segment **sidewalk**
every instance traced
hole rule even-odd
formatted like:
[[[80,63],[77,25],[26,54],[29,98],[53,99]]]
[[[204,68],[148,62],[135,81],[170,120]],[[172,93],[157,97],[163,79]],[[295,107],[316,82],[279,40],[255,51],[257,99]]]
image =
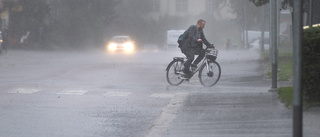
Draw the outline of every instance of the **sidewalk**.
[[[221,88],[225,93],[214,91],[211,93],[195,93],[189,94],[182,107],[178,112],[176,119],[172,122],[167,131],[163,136],[166,137],[243,137],[292,137],[292,109],[285,108],[282,103],[278,101],[276,93],[255,91],[249,92],[248,91],[244,92],[231,91],[226,89]],[[320,137],[320,108],[315,108],[310,110],[304,111],[304,137]]]
[[[201,137],[205,136],[216,137],[291,137],[291,128],[292,122],[291,118],[292,116],[290,110],[286,109],[282,104],[277,101],[276,95],[268,92],[233,92],[227,89],[221,88],[224,93],[218,91],[214,91],[211,93],[199,93],[189,94],[189,97],[185,101],[183,106],[178,113],[176,118],[172,123],[164,137]]]

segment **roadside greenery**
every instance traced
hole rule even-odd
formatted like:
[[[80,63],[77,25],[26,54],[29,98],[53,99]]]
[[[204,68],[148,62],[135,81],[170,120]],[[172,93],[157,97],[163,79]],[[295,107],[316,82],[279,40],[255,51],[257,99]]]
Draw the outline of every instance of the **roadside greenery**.
[[[278,74],[277,72],[278,81],[291,81],[293,77],[293,55],[292,50],[285,49],[281,49],[279,50],[278,61]],[[279,87],[278,90],[278,98],[286,107],[291,108],[292,108],[293,104],[293,87]],[[303,105],[304,107],[317,106],[317,103],[319,106],[319,103],[313,102],[308,102],[305,94],[307,94],[304,91]],[[272,67],[268,68],[266,73],[267,77],[271,78],[271,68]],[[270,54],[266,53],[264,55],[265,60],[269,61],[268,57],[269,55]],[[271,66],[271,64],[267,62],[267,66]]]
[[[286,50],[282,51],[279,55],[278,73],[277,76],[278,74],[278,80],[281,81],[288,81],[292,78],[293,72],[293,59],[292,54],[293,54],[292,50]]]
[[[277,75],[278,81],[289,81],[291,78],[292,80],[293,68],[293,51],[291,46],[291,48],[287,48],[290,47],[286,45],[286,46],[279,49],[278,58],[278,71]],[[263,58],[265,62],[269,62],[266,65],[267,70],[266,73],[267,77],[271,78],[271,65],[269,61],[269,54],[270,53],[266,52],[263,54]]]
[[[312,27],[314,28],[304,29],[303,35],[302,52],[302,60],[301,83],[303,99],[303,103],[304,107],[319,106],[320,104],[320,63],[320,27]],[[279,68],[277,76],[278,76],[278,81],[290,81],[292,77],[293,73],[293,59],[292,48],[288,49],[284,48],[285,46],[279,48],[278,61],[278,68]],[[293,87],[280,87],[278,91],[279,95],[279,100],[285,104],[289,109],[292,105],[292,101]],[[269,53],[263,53],[263,57],[266,62],[269,62]],[[271,68],[267,67],[267,76],[271,78]],[[267,66],[271,66],[270,63],[266,63],[266,67]]]
[[[279,88],[278,89],[278,99],[288,108],[292,108],[293,106],[293,87],[281,87]],[[305,95],[302,101],[304,102],[302,103],[304,108],[306,108],[314,106],[319,106],[320,104],[319,104],[320,102],[308,102],[306,98],[305,99]]]
[[[319,103],[320,101],[320,70],[320,27],[312,27],[314,28],[305,29],[303,33],[303,41],[302,46],[303,44],[302,57],[303,55],[302,64],[302,80],[301,78],[304,95],[307,102],[314,103]]]
[[[293,88],[291,87],[280,87],[278,90],[278,95],[279,93],[278,99],[283,103],[284,103],[285,106],[289,108],[292,108],[293,90]]]

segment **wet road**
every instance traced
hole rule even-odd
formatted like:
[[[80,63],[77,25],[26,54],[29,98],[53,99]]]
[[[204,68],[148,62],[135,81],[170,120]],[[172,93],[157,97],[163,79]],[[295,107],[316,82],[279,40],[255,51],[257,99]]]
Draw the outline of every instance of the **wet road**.
[[[12,50],[0,57],[0,136],[13,137],[28,137],[55,136],[78,137],[107,136],[122,137],[163,136],[182,136],[187,134],[174,131],[182,131],[178,127],[185,127],[178,124],[186,122],[183,118],[207,118],[212,111],[206,111],[206,106],[213,106],[222,111],[237,112],[233,107],[244,102],[240,100],[249,100],[257,96],[266,94],[269,84],[263,75],[263,66],[259,65],[259,55],[252,51],[220,51],[218,59],[222,69],[221,79],[216,86],[209,88],[202,87],[197,77],[193,77],[189,82],[176,87],[168,85],[165,78],[165,68],[174,56],[183,56],[177,51],[140,51],[132,55],[114,54],[110,55],[103,52],[94,50],[88,51],[26,51]],[[200,95],[217,101],[204,103],[202,108],[195,112],[188,110],[188,106],[195,104]],[[279,119],[284,120],[285,127],[290,126],[291,115],[281,109],[282,114]],[[229,104],[223,104],[224,100],[220,100],[228,94],[232,94],[240,98],[229,98]],[[228,118],[221,114],[215,114],[217,119]],[[240,119],[247,116],[240,113],[236,119]],[[265,113],[262,108],[256,113]],[[285,135],[288,135],[290,131],[285,131]],[[247,106],[248,111],[252,110]]]

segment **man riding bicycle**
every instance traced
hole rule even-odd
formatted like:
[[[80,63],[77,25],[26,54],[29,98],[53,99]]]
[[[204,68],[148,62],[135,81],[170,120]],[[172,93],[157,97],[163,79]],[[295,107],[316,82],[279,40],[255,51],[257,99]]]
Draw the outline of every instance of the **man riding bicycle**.
[[[197,68],[197,64],[203,59],[205,55],[205,51],[203,48],[203,43],[208,47],[212,47],[214,48],[213,44],[210,44],[206,39],[203,30],[204,26],[205,28],[205,23],[206,23],[203,19],[199,19],[196,25],[191,25],[186,31],[183,40],[180,42],[179,47],[180,48],[182,53],[186,55],[187,59],[187,60],[184,64],[184,69],[183,71],[184,79],[189,79],[191,75],[190,66],[193,69]],[[198,55],[198,57],[194,61],[194,55]]]

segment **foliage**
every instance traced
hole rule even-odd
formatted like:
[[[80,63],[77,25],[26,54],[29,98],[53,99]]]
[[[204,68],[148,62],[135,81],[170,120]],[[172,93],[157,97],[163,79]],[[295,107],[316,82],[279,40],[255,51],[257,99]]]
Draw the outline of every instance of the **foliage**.
[[[284,103],[285,106],[289,108],[292,108],[293,104],[293,87],[282,87],[278,88],[278,99],[283,103]],[[304,98],[303,97],[302,103],[304,108],[312,107],[314,106],[318,106],[320,105],[319,102],[320,104],[319,100],[318,102],[306,102],[308,101]]]
[[[306,100],[309,102],[319,102],[320,98],[320,86],[319,88],[320,82],[320,31],[320,27],[312,27],[314,28],[305,29],[303,34],[303,46],[302,53],[303,57],[302,66],[302,85]]]
[[[292,79],[293,70],[292,65],[293,67],[292,56],[292,55],[284,57],[280,58],[279,56],[279,62],[278,67],[280,70],[281,71],[277,73],[278,79],[280,81],[288,81],[291,77]]]
[[[52,28],[51,38],[56,44],[69,43],[68,46],[74,47],[91,44],[95,44],[94,45],[102,43],[103,37],[104,28],[115,18],[114,10],[118,4],[117,0],[110,0],[106,1],[96,0],[63,0],[58,2],[59,6],[60,16],[56,19],[54,24]]]
[[[289,7],[293,7],[293,0],[282,0],[284,1],[280,4],[282,5],[282,9],[287,9]],[[256,5],[258,7],[269,3],[269,0],[248,0],[253,3],[255,4],[253,5]],[[305,1],[309,2],[309,0],[307,0]]]
[[[269,20],[268,15],[270,13],[265,11],[265,16],[261,16],[261,8],[254,5],[248,0],[242,1],[244,0],[230,0],[230,5],[229,5],[231,9],[231,13],[235,13],[237,15],[236,17],[237,25],[238,23],[239,27],[243,27],[244,17],[244,13],[246,10],[247,28],[249,30],[260,30],[261,28],[261,21],[263,21],[268,22]],[[266,9],[268,9],[267,7]],[[263,18],[265,19],[262,19]]]
[[[18,0],[16,5],[22,6],[22,10],[20,11],[11,11],[10,14],[11,15],[8,33],[12,36],[19,38],[27,34],[25,33],[30,32],[29,42],[38,41],[39,35],[39,31],[40,27],[44,27],[46,18],[49,14],[50,9],[49,8],[45,0],[30,0],[26,1],[24,0],[20,0],[19,2]]]
[[[24,17],[29,19],[30,24],[33,23],[39,24],[43,24],[45,20],[45,17],[50,14],[49,13],[50,10],[45,0],[30,0],[26,1],[20,1],[21,6],[22,4],[23,9],[23,13]],[[32,21],[34,22],[31,22]]]
[[[141,0],[137,1],[130,1],[122,2],[119,6],[114,12],[115,17],[110,23],[110,24],[106,29],[106,37],[110,38],[114,35],[130,35],[137,43],[146,42],[144,41],[154,40],[155,35],[160,34],[166,34],[159,31],[162,31],[158,29],[157,30],[158,23],[149,19],[148,14],[151,10],[152,6],[149,6],[152,1],[148,0]]]
[[[269,3],[269,0],[250,0],[248,1],[252,2],[258,7],[263,5]]]
[[[289,7],[293,7],[293,0],[283,0],[281,4],[282,8],[283,9],[287,9]],[[269,0],[248,0],[258,7],[269,3]],[[304,1],[303,9],[306,13],[308,9],[309,0],[304,0]]]
[[[293,53],[291,48],[291,50],[286,48],[285,49],[279,48],[278,59],[278,69],[281,70],[277,72],[277,75],[278,81],[288,81],[292,78],[293,72],[293,60],[292,55]],[[262,54],[262,56],[263,60],[267,62],[269,61],[269,54],[270,53],[266,52]],[[269,77],[271,77],[271,68],[268,68],[266,74]],[[266,66],[270,66],[269,62]]]
[[[293,95],[293,88],[291,87],[280,87],[278,90],[278,96],[279,94],[278,98],[281,102],[285,104],[286,107],[290,108],[292,107]]]
[[[320,16],[317,14],[315,14],[320,12],[319,4],[320,6],[320,1],[318,0],[312,0],[312,22],[314,22],[311,24],[316,24],[320,22]],[[284,9],[288,9],[290,6],[292,9],[294,1],[295,0],[283,0],[281,4],[281,8]],[[311,0],[303,0],[302,11],[310,15],[309,10],[310,2]],[[258,7],[266,4],[269,3],[269,0],[248,0]],[[307,19],[309,25],[309,16],[307,16]]]

